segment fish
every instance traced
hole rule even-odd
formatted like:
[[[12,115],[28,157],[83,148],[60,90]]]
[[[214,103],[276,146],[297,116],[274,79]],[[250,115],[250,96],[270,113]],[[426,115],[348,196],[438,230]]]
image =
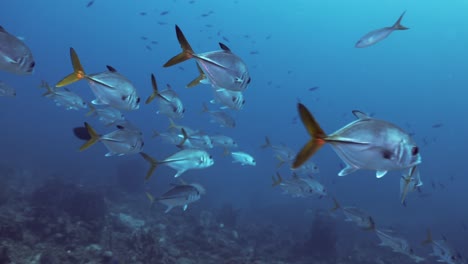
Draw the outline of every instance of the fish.
[[[156,98],[158,102],[159,109],[158,113],[162,113],[170,118],[179,119],[183,118],[185,111],[185,109],[181,100],[175,91],[171,87],[170,85],[167,85],[167,89],[162,91],[158,91],[157,83],[154,74],[151,74],[151,81],[153,89],[153,93],[149,96],[145,103],[145,104],[149,104]]]
[[[256,161],[255,160],[251,155],[244,152],[231,152],[231,156],[233,159],[232,163],[240,163],[242,166],[247,165],[254,166],[256,165]]]
[[[214,164],[214,160],[212,156],[207,152],[203,150],[199,149],[184,149],[178,152],[177,152],[163,160],[159,161],[153,158],[146,153],[142,152],[140,154],[146,161],[150,163],[150,168],[147,173],[145,179],[148,180],[150,179],[157,166],[162,165],[166,165],[176,170],[177,171],[174,177],[178,177],[188,170],[195,169],[202,169],[210,167]]]
[[[86,6],[88,8],[92,6],[93,5],[95,1],[93,0],[92,0],[88,2]]]
[[[117,130],[104,135],[99,135],[86,121],[84,125],[88,132],[90,139],[80,147],[79,151],[84,151],[99,141],[103,143],[106,148],[108,149],[108,153],[105,154],[106,157],[115,156],[129,155],[139,153],[143,150],[144,143],[143,138],[141,131],[137,130],[133,127],[121,125],[117,125]]]
[[[157,137],[161,138],[164,142],[174,145],[181,146],[180,144],[183,143],[183,138],[181,138],[179,134],[174,133],[170,133],[158,132],[157,130],[153,130],[153,134],[152,138]]]
[[[187,211],[188,205],[199,200],[206,192],[205,188],[201,184],[195,183],[188,184],[182,183],[184,184],[173,184],[173,186],[159,197],[155,199],[151,194],[147,193],[147,196],[152,204],[157,201],[167,206],[165,213],[167,213],[175,207],[180,206],[183,208],[183,211]]]
[[[1,25],[0,27],[0,70],[19,75],[29,75],[34,72],[34,68],[36,64],[32,53],[30,49],[22,40],[6,31]]]
[[[51,98],[55,102],[57,106],[63,106],[67,110],[78,110],[87,108],[87,104],[80,96],[73,92],[67,89],[61,90],[51,88],[47,82],[42,81],[41,87],[48,90],[43,94],[44,97]]]
[[[214,96],[213,94],[214,99],[210,100],[210,103],[215,104],[222,104],[221,109],[226,109],[226,108],[234,110],[242,110],[245,104],[245,100],[242,92],[227,90],[228,89],[224,89],[212,88]]]
[[[192,58],[196,60],[197,63],[204,73],[187,85],[188,87],[192,87],[202,82],[205,83],[209,83],[214,87],[235,91],[241,91],[245,90],[251,81],[250,75],[246,65],[242,59],[233,53],[231,51],[226,45],[220,43],[221,50],[214,51],[198,54],[194,52],[184,35],[178,26],[176,24],[176,34],[179,42],[182,48],[182,52],[168,60],[163,66],[165,67],[169,67],[185,61]]]
[[[224,111],[213,111],[209,110],[205,103],[203,106],[202,112],[209,114],[212,121],[210,122],[219,124],[222,127],[231,128],[235,128],[236,126],[236,122],[234,118],[226,112]]]
[[[307,90],[312,92],[317,90],[321,87],[317,86],[313,86],[315,87],[307,88],[309,89]]]
[[[89,105],[90,109],[91,110],[87,113],[87,117],[88,116],[92,115],[98,117],[98,120],[102,122],[104,125],[109,126],[116,125],[116,124],[125,120],[125,116],[119,110],[109,106],[102,108],[96,108],[91,104]]]
[[[147,14],[146,12],[140,12],[139,15],[144,16],[148,15]]]
[[[393,251],[394,252],[406,255],[411,258],[411,259],[417,263],[424,261],[425,259],[416,255],[415,255],[414,251],[410,246],[407,240],[406,240],[402,238],[391,236],[384,232],[380,230],[376,229],[375,231],[381,242],[378,246],[383,246],[390,247]]]
[[[307,144],[303,147],[297,155],[292,165],[293,169],[299,167],[306,161],[326,143],[330,143],[333,149],[346,165],[337,175],[344,176],[361,169],[372,170],[376,170],[376,177],[381,178],[390,170],[396,170],[409,168],[420,164],[422,160],[418,147],[413,140],[407,133],[397,126],[386,121],[373,118],[357,110],[352,113],[358,118],[330,135],[326,134],[309,111],[303,104],[299,103],[298,110],[302,121],[311,138]]]
[[[169,11],[162,11],[160,14],[160,16],[163,16],[169,14]]]
[[[16,95],[16,89],[6,83],[2,81],[0,81],[0,96],[11,97],[15,97]]]
[[[299,167],[292,170],[294,172],[300,176],[312,175],[320,173],[320,169],[319,168],[313,161],[309,160]]]
[[[423,183],[420,176],[419,169],[415,166],[410,168],[408,173],[407,174],[402,176],[400,180],[400,198],[402,205],[405,201],[406,197],[409,192],[412,192],[416,190],[423,185]]]
[[[327,195],[327,193],[324,187],[321,183],[314,179],[310,177],[300,177],[294,173],[291,178],[287,180],[283,180],[280,174],[277,171],[276,176],[278,177],[272,177],[273,182],[272,187],[280,186],[285,194],[288,194],[295,198],[300,197],[309,197],[315,195],[319,195],[319,199]]]
[[[442,240],[433,240],[431,231],[428,228],[427,233],[427,238],[421,244],[426,245],[431,244],[433,252],[430,255],[438,258],[437,262],[442,262],[450,264],[454,264],[465,263],[461,255],[455,250],[447,243],[446,239]]]
[[[372,217],[367,213],[356,207],[342,207],[339,203],[336,198],[333,198],[334,203],[334,207],[330,210],[333,211],[337,211],[335,210],[341,209],[344,214],[346,218],[346,221],[350,221],[353,222],[359,227],[365,230],[374,230],[375,228],[375,223]]]
[[[214,147],[214,146],[209,136],[203,133],[198,131],[194,131],[190,134],[186,132],[186,131],[183,127],[181,130],[182,133],[177,135],[180,139],[181,137],[181,143],[177,145],[177,146],[181,148],[185,148],[210,149]]]
[[[386,38],[393,32],[396,30],[408,30],[409,28],[402,25],[401,26],[401,21],[406,12],[407,11],[404,11],[399,18],[394,24],[394,25],[390,27],[386,27],[372,31],[368,33],[359,39],[355,45],[356,48],[365,48],[373,45],[381,41]]]
[[[443,123],[435,123],[437,124],[433,124],[432,127],[433,128],[439,128],[443,127]]]
[[[230,137],[223,135],[212,135],[214,136],[210,136],[211,141],[215,147],[221,147],[229,149],[238,148],[238,145],[236,141]]]
[[[265,142],[263,145],[259,146],[264,149],[267,148],[271,148],[274,152],[276,157],[280,162],[277,166],[277,168],[281,167],[284,163],[291,162],[293,161],[295,157],[295,153],[292,149],[287,146],[282,144],[280,145],[272,145],[268,137],[269,136],[265,136]]]
[[[57,83],[55,87],[63,87],[85,78],[88,82],[96,98],[96,99],[91,102],[95,105],[108,105],[120,110],[135,110],[139,109],[140,97],[138,97],[136,89],[128,79],[119,73],[111,66],[107,66],[108,71],[87,75],[84,70],[81,64],[78,56],[74,49],[70,47],[70,54],[71,60],[74,70],[74,72],[70,74]]]

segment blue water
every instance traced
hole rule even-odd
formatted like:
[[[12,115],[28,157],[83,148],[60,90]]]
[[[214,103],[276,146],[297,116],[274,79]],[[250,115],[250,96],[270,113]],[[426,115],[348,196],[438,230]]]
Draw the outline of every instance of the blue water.
[[[74,137],[71,129],[88,120],[101,133],[111,131],[85,115],[86,111],[66,111],[41,96],[40,81],[45,80],[54,84],[72,71],[68,48],[73,47],[79,55],[85,70],[90,73],[105,71],[105,65],[111,65],[131,80],[144,100],[151,94],[150,74],[155,73],[160,87],[168,83],[178,92],[187,109],[184,119],[178,122],[211,133],[223,133],[236,139],[242,150],[252,154],[257,160],[257,167],[243,167],[222,156],[222,151],[214,149],[215,165],[205,170],[187,172],[183,179],[203,183],[208,193],[191,209],[215,206],[228,202],[253,213],[260,208],[269,208],[257,214],[274,215],[273,220],[301,229],[311,220],[303,216],[305,211],[332,207],[328,199],[292,199],[271,187],[271,176],[276,172],[276,161],[271,150],[259,149],[266,135],[276,144],[284,143],[298,150],[309,138],[300,121],[294,125],[297,98],[309,108],[326,132],[331,133],[353,120],[351,110],[358,109],[396,124],[415,135],[423,160],[420,169],[424,185],[421,190],[431,196],[422,199],[415,193],[409,194],[407,208],[401,205],[399,199],[399,171],[389,172],[384,178],[376,179],[372,171],[361,171],[339,178],[340,159],[327,145],[312,158],[320,168],[320,178],[330,194],[337,197],[343,204],[356,206],[370,213],[379,225],[397,227],[413,245],[424,239],[426,229],[430,227],[437,239],[443,233],[463,255],[468,255],[466,244],[467,231],[460,224],[468,219],[465,168],[467,94],[465,90],[468,84],[466,19],[468,4],[463,0],[443,1],[245,1],[168,1],[126,0],[112,1],[96,0],[92,7],[86,8],[87,1],[5,1],[0,9],[1,25],[12,34],[23,37],[35,56],[36,66],[34,74],[26,77],[0,72],[0,79],[17,88],[17,98],[0,98],[2,129],[0,154],[2,163],[43,172],[59,172],[69,179],[86,184],[100,184],[112,181],[117,165],[125,159],[137,160],[144,171],[148,165],[139,155],[105,158],[106,149],[100,143],[84,152],[77,151],[82,142]],[[170,68],[161,67],[167,60],[181,51],[173,29],[178,24],[196,52],[216,50],[220,41],[246,61],[253,81],[245,92],[246,104],[243,110],[235,113],[237,124],[235,129],[218,128],[200,113],[202,103],[211,100],[211,91],[206,84],[189,89],[183,87],[198,75],[193,60]],[[127,118],[142,129],[145,136],[145,152],[161,159],[177,150],[151,137],[152,129],[163,130],[170,124],[166,117],[156,114],[156,104],[142,105],[138,111],[126,113]],[[382,42],[365,49],[354,49],[355,41],[371,30],[392,25],[404,10],[408,10],[401,23],[411,30],[395,32]],[[173,169],[160,167],[146,188],[156,193],[162,193],[173,181]],[[85,81],[69,86],[89,101],[94,98]],[[431,128],[434,123],[444,123],[441,128]],[[320,86],[316,92],[307,91],[312,86]],[[205,18],[200,15],[210,11],[214,12]],[[144,181],[144,174],[134,176]],[[150,44],[151,39],[157,41],[157,45]],[[285,176],[288,168],[281,168]],[[430,187],[433,181],[437,188]]]

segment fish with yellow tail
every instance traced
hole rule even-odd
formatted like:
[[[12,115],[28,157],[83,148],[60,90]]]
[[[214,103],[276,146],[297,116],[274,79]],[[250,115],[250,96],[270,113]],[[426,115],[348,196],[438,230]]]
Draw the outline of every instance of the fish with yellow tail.
[[[185,112],[185,109],[181,100],[175,91],[171,87],[168,83],[167,85],[167,89],[160,91],[158,88],[155,76],[151,73],[151,80],[153,89],[153,93],[149,96],[145,103],[148,104],[155,99],[157,99],[159,109],[158,113],[164,114],[170,118],[179,119],[183,117]]]
[[[169,67],[193,58],[197,63],[202,72],[199,76],[189,84],[186,86],[191,87],[201,83],[208,83],[217,89],[224,89],[234,91],[241,91],[245,90],[251,81],[250,75],[246,65],[242,59],[236,55],[224,44],[220,43],[221,50],[207,52],[198,54],[194,52],[184,35],[177,25],[175,26],[177,38],[182,48],[182,52],[172,58],[164,64],[164,67]]]
[[[66,86],[83,79],[87,80],[96,98],[96,99],[91,102],[95,105],[108,105],[120,110],[134,110],[139,109],[140,98],[137,94],[136,89],[130,81],[111,66],[107,66],[108,71],[94,74],[86,74],[82,66],[78,56],[74,49],[70,47],[70,53],[71,61],[73,66],[74,72],[70,74],[57,83],[55,87],[61,87]]]
[[[410,29],[406,27],[402,25],[401,26],[401,21],[406,11],[404,11],[396,22],[390,27],[386,27],[372,31],[368,33],[359,39],[359,40],[355,45],[356,48],[363,48],[368,47],[377,43],[388,37],[390,34],[396,30],[406,30]]]
[[[341,177],[361,169],[366,170],[376,170],[376,178],[382,178],[389,170],[397,170],[409,168],[417,165],[421,163],[421,158],[418,147],[410,135],[397,126],[386,121],[373,118],[359,111],[352,112],[358,118],[332,134],[327,135],[309,111],[303,104],[299,103],[298,108],[299,114],[302,121],[311,138],[295,157],[292,168],[298,168],[317,152],[325,143],[329,143],[345,164],[345,167],[337,174]]]

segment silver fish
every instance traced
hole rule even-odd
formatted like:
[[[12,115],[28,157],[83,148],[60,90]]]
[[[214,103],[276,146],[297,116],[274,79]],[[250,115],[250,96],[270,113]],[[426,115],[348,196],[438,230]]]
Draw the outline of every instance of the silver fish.
[[[424,244],[431,244],[432,246],[433,252],[429,255],[440,258],[436,261],[439,262],[444,262],[450,264],[457,264],[466,263],[463,259],[461,255],[449,245],[445,239],[443,240],[434,240],[432,239],[432,235],[430,230],[428,230],[427,233],[427,239],[422,242]]]
[[[183,138],[181,138],[179,134],[167,132],[158,132],[157,130],[153,130],[153,138],[156,137],[161,138],[163,141],[172,145],[176,145],[180,146],[181,143],[183,143]]]
[[[55,102],[57,106],[62,106],[66,108],[66,110],[76,110],[88,108],[86,102],[78,95],[67,89],[61,90],[51,88],[47,82],[43,81],[41,87],[48,90],[43,94],[44,97],[51,98]]]
[[[176,55],[163,65],[165,67],[169,67],[189,59],[193,58],[196,60],[198,67],[202,70],[203,74],[202,74],[188,85],[189,88],[202,82],[209,82],[213,87],[236,91],[242,91],[246,89],[251,80],[246,64],[225,45],[220,43],[221,50],[214,51],[198,54],[195,53],[186,39],[179,27],[176,24],[176,32],[178,40],[183,50],[180,54]]]
[[[306,177],[300,177],[296,174],[293,174],[291,178],[287,180],[283,180],[280,174],[277,172],[277,178],[272,177],[273,181],[273,186],[280,186],[283,190],[285,194],[289,194],[293,197],[308,197],[316,195],[319,195],[320,198],[327,195],[327,193],[323,185],[314,179]]]
[[[173,208],[178,206],[182,206],[184,211],[187,210],[189,204],[197,201],[202,197],[200,196],[206,193],[206,192],[203,186],[197,183],[190,184],[174,184],[173,187],[163,194],[158,198],[154,199],[148,192],[147,195],[151,202],[157,201],[167,206],[165,213],[167,213]]]
[[[295,169],[293,169],[294,173],[298,174],[299,176],[303,176],[314,175],[320,173],[320,169],[319,168],[313,161],[309,160],[299,167]]]
[[[119,73],[111,66],[107,66],[108,70],[100,73],[87,75],[84,70],[74,49],[70,47],[70,55],[74,71],[56,84],[56,87],[62,87],[70,84],[82,79],[87,79],[91,89],[97,98],[91,102],[96,105],[107,105],[120,110],[134,110],[139,109],[140,98],[138,96],[135,88],[131,82],[125,77]]]
[[[170,118],[180,119],[184,116],[185,110],[184,106],[183,106],[182,102],[175,91],[171,89],[170,85],[167,85],[168,88],[166,90],[160,91],[158,89],[156,80],[154,75],[152,73],[151,77],[153,92],[148,98],[145,103],[148,104],[156,98],[158,99],[159,113],[164,114]]]
[[[99,121],[101,121],[104,125],[109,126],[114,125],[125,120],[125,118],[123,114],[118,109],[111,107],[108,106],[103,108],[96,108],[91,104],[90,105],[89,104],[90,110],[87,114],[88,116],[91,115],[97,116]]]
[[[359,227],[366,230],[374,230],[375,228],[375,223],[372,217],[368,214],[360,209],[359,208],[346,206],[347,207],[342,207],[335,198],[333,198],[334,204],[334,208],[332,208],[332,212],[338,209],[341,209],[346,218],[346,221],[349,221],[353,222]]]
[[[394,25],[390,27],[386,27],[376,30],[372,31],[361,37],[355,45],[356,48],[363,48],[368,47],[375,44],[380,41],[381,41],[389,36],[393,31],[398,30],[405,30],[410,29],[406,27],[401,25],[401,21],[406,11],[405,11],[394,24]]]
[[[405,175],[401,176],[400,181],[400,195],[401,203],[404,203],[406,198],[407,194],[414,191],[419,187],[423,185],[423,183],[421,180],[420,174],[419,170],[417,166],[415,166],[410,168],[408,173]]]
[[[410,246],[407,240],[406,240],[402,238],[391,236],[387,234],[380,230],[376,229],[375,231],[381,242],[378,246],[383,246],[390,247],[393,251],[393,252],[402,254],[406,255],[416,262],[417,263],[418,263],[425,260],[425,259],[416,255],[415,254],[413,250]]]
[[[171,133],[178,134],[182,133],[181,132],[183,128],[189,135],[198,133],[199,132],[187,126],[180,125],[175,123],[173,119],[169,118],[170,124],[168,130]]]
[[[213,146],[226,148],[229,149],[237,148],[238,146],[237,142],[233,139],[230,137],[223,135],[212,135],[214,136],[210,136],[210,138],[213,144]]]
[[[184,148],[191,148],[206,149],[210,149],[214,147],[210,137],[207,135],[196,131],[191,134],[189,134],[184,130],[186,129],[181,129],[182,134],[178,134],[182,141],[181,142],[178,146]]]
[[[2,81],[0,81],[0,96],[13,97],[17,96],[16,95],[16,89]]]
[[[149,162],[151,166],[146,176],[147,181],[151,177],[154,171],[158,165],[166,165],[176,170],[177,171],[174,177],[178,177],[188,170],[195,169],[200,169],[207,168],[213,165],[214,163],[213,157],[210,154],[203,150],[197,149],[184,149],[160,161],[156,160],[147,154],[142,152],[140,153],[145,160]]]
[[[20,75],[28,75],[33,73],[35,65],[35,62],[31,51],[27,45],[21,40],[15,36],[9,33],[0,25],[0,70],[6,71],[12,73]]]
[[[280,145],[272,145],[268,137],[266,135],[265,140],[265,144],[261,145],[260,147],[265,149],[266,148],[271,148],[274,152],[276,157],[280,162],[277,166],[277,168],[281,167],[284,163],[292,162],[293,161],[295,157],[295,153],[292,149],[287,146],[282,144]]]
[[[203,104],[203,112],[209,114],[211,118],[211,122],[219,124],[222,127],[231,128],[235,128],[236,124],[236,122],[234,118],[226,112],[222,111],[210,111],[206,105],[207,104]]]
[[[240,163],[242,166],[247,165],[254,166],[256,165],[256,161],[255,160],[250,154],[243,152],[231,152],[231,156],[233,159],[232,163]]]
[[[346,165],[346,167],[341,170],[338,175],[343,176],[360,169],[375,170],[377,178],[381,178],[390,170],[406,169],[421,163],[421,157],[418,148],[410,135],[392,123],[370,117],[359,111],[353,111],[353,113],[358,119],[352,122],[330,135],[326,135],[312,115],[305,106],[299,103],[298,108],[301,119],[308,132],[312,137],[309,142],[305,145],[297,155],[292,168],[298,168],[318,150],[326,143],[330,143],[332,147]]]
[[[99,135],[89,124],[85,122],[85,126],[91,138],[84,144],[80,147],[80,151],[85,150],[99,141],[102,142],[109,152],[104,155],[107,157],[116,155],[118,156],[134,154],[139,153],[143,150],[144,143],[143,138],[141,131],[137,130],[132,127],[126,127],[123,125],[117,125],[118,129],[114,131],[104,135]]]
[[[213,88],[212,88],[214,95],[214,99],[210,101],[210,103],[215,104],[220,104],[222,105],[221,109],[230,108],[228,109],[236,110],[242,110],[245,104],[245,100],[242,92],[237,91],[233,91],[225,89],[221,89],[216,87]]]

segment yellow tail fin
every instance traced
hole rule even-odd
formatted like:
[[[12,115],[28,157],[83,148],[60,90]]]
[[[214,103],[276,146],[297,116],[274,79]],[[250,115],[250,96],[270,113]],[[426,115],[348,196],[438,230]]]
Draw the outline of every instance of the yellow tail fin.
[[[154,100],[158,95],[159,94],[156,80],[154,74],[151,74],[151,80],[152,84],[153,92],[148,98],[145,103],[146,104],[148,104]]]
[[[330,211],[335,211],[340,208],[341,208],[341,207],[336,198],[333,197],[334,207],[330,209],[332,210]]]
[[[181,46],[182,50],[182,52],[172,58],[163,65],[163,67],[169,67],[187,60],[193,57],[194,52],[187,40],[178,26],[176,24],[176,32],[177,38]]]
[[[159,163],[159,162],[147,154],[143,152],[140,152],[140,154],[144,159],[150,163],[150,168],[147,173],[145,179],[145,180],[149,180],[150,179],[152,175]]]
[[[93,105],[94,104],[88,103],[88,105],[90,109],[88,113],[87,112],[86,116],[89,116],[95,113],[96,109]]]
[[[40,88],[45,88],[47,91],[43,94],[42,95],[42,96],[46,96],[54,94],[54,91],[46,81],[42,80],[41,83]]]
[[[272,146],[268,137],[269,136],[265,136],[265,144],[264,144],[259,147],[263,148],[267,148]]]
[[[287,162],[283,159],[283,158],[278,155],[276,155],[276,157],[279,161],[279,162],[276,167],[278,169],[285,163]]]
[[[85,121],[85,126],[91,138],[84,144],[81,146],[79,150],[81,151],[85,150],[93,145],[97,142],[99,141],[100,135],[86,122]]]
[[[298,109],[301,119],[311,138],[308,143],[304,146],[296,156],[295,160],[292,166],[293,169],[300,167],[304,163],[318,151],[326,142],[326,135],[308,109],[302,104],[298,102]]]
[[[205,74],[197,62],[197,68],[199,72],[199,76],[198,76],[185,87],[190,88],[191,88],[199,84],[202,80],[206,79],[206,75]]]
[[[70,48],[70,55],[74,71],[74,72],[70,74],[63,79],[57,83],[55,87],[61,87],[69,85],[75,82],[84,78],[86,78],[86,75],[82,66],[79,60],[78,56],[73,48]]]

